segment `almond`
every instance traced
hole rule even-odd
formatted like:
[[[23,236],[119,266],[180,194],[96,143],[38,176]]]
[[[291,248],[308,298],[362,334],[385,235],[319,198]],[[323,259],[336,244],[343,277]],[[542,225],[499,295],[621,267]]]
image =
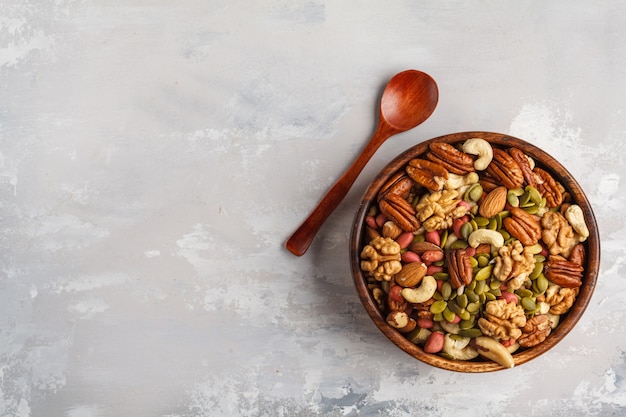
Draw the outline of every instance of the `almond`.
[[[507,195],[508,191],[506,187],[500,186],[491,191],[484,199],[480,206],[479,211],[480,215],[486,218],[490,218],[494,216],[503,210],[506,204],[507,200]]]
[[[410,263],[403,266],[401,271],[395,275],[395,280],[397,284],[403,287],[413,287],[418,285],[422,280],[426,274],[427,268],[424,263],[414,262],[416,263]]]

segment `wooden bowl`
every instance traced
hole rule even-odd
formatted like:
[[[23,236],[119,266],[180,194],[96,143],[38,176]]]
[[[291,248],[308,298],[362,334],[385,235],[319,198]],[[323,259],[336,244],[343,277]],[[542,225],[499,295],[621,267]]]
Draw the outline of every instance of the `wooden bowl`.
[[[536,164],[546,170],[570,192],[573,201],[582,208],[590,234],[584,243],[586,247],[586,263],[581,287],[575,302],[569,311],[561,317],[559,324],[543,342],[533,347],[517,351],[513,356],[515,365],[523,364],[548,351],[563,339],[574,327],[581,317],[589,303],[595,287],[600,263],[600,243],[596,221],[590,204],[582,189],[569,172],[555,159],[539,148],[523,140],[499,133],[481,132],[463,132],[438,137],[415,145],[398,156],[385,167],[375,178],[364,194],[356,215],[351,235],[350,246],[350,258],[353,277],[356,288],[367,313],[388,339],[401,349],[418,360],[439,368],[460,372],[490,372],[505,369],[502,365],[478,357],[472,361],[463,361],[450,359],[434,354],[425,353],[421,347],[411,342],[401,333],[387,323],[382,313],[368,288],[366,275],[360,268],[360,253],[369,240],[364,227],[366,217],[371,206],[375,204],[378,192],[394,173],[403,170],[408,161],[416,157],[424,157],[430,144],[434,142],[442,142],[452,144],[459,144],[470,138],[478,137],[486,140],[493,145],[507,147],[517,147],[535,160]]]

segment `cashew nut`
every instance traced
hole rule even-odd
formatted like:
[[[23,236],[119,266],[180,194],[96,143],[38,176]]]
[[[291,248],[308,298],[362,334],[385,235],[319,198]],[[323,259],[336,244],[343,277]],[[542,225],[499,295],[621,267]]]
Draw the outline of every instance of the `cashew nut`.
[[[497,231],[489,229],[477,229],[470,234],[468,238],[468,243],[471,247],[475,248],[484,243],[489,243],[495,248],[499,248],[504,245],[504,238],[502,234]]]
[[[506,368],[512,368],[514,365],[514,360],[511,354],[504,345],[502,345],[499,341],[487,336],[479,336],[474,339],[475,343],[476,349],[480,355],[497,363]]]
[[[579,236],[579,241],[582,242],[586,240],[589,235],[589,231],[584,219],[584,215],[582,210],[580,206],[575,204],[571,204],[565,212],[565,216],[568,221],[574,230]]]
[[[449,190],[454,190],[459,189],[464,186],[475,184],[479,181],[479,177],[476,172],[472,172],[465,175],[460,175],[452,173],[449,173],[448,178],[444,184],[444,187]]]
[[[449,333],[445,335],[443,351],[447,354],[453,359],[460,360],[471,360],[478,356],[478,352],[473,346],[469,344],[471,339],[467,337],[455,338],[454,340]]]
[[[428,300],[435,294],[437,287],[437,283],[434,277],[427,275],[423,278],[419,287],[415,288],[404,288],[401,293],[401,294],[408,302],[413,303],[422,303]]]
[[[477,155],[478,157],[474,162],[474,168],[480,171],[486,169],[490,163],[493,157],[493,150],[489,142],[483,139],[479,138],[472,138],[467,140],[463,143],[462,148],[463,152],[474,155]]]

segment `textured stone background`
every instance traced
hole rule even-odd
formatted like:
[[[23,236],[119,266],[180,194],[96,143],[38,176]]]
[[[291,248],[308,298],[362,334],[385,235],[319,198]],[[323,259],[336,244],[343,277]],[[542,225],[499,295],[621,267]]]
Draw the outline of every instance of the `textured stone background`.
[[[195,417],[200,416],[616,416],[626,414],[625,240],[626,62],[626,4],[622,0],[523,2],[384,1],[106,0],[4,0],[0,12],[0,416],[94,417],[115,416]],[[499,131],[521,137],[547,150],[575,175],[593,204],[602,237],[602,268],[597,290],[579,326],[557,347],[533,362],[508,371],[482,375],[457,374],[418,363],[388,342],[367,317],[353,288],[348,261],[348,236],[358,199],[376,172],[405,148],[428,138],[463,130]],[[380,149],[304,257],[296,258],[283,249],[284,241],[372,135],[381,88],[394,73],[410,68],[425,70],[438,81],[441,102],[427,123],[390,141]]]

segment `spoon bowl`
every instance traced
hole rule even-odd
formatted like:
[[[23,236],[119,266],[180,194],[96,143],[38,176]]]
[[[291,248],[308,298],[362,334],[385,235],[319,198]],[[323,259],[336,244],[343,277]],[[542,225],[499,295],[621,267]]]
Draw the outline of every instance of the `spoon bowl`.
[[[363,150],[353,163],[324,196],[306,219],[287,241],[285,245],[288,250],[295,255],[300,256],[306,252],[319,229],[322,225],[343,199],[366,164],[381,145],[389,138],[395,134],[409,130],[421,124],[433,113],[438,101],[438,90],[436,82],[426,73],[416,70],[406,70],[395,75],[388,83],[381,98],[379,123],[375,133]]]

